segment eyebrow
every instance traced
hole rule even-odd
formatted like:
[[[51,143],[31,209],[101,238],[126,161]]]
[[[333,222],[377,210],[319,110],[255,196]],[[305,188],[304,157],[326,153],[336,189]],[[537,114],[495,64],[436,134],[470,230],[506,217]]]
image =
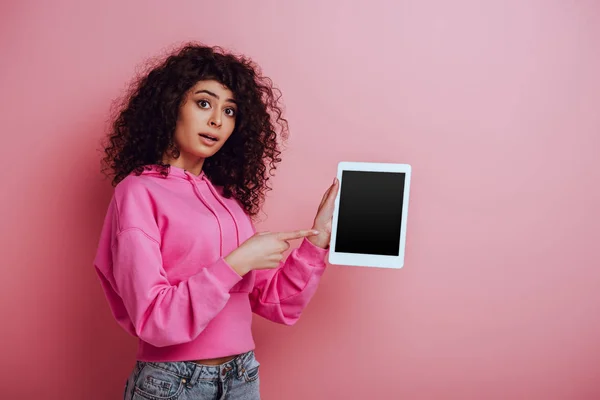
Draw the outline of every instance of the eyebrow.
[[[194,94],[204,93],[209,95],[217,99],[220,99],[220,97],[216,94],[208,90],[204,89],[203,89],[195,92]],[[230,102],[236,104],[237,104],[235,100],[230,98],[225,100],[227,101],[225,102]]]

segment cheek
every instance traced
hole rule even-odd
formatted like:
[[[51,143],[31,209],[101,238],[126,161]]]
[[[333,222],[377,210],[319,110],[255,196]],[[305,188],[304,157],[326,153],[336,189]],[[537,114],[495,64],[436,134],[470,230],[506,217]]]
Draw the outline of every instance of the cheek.
[[[195,148],[198,146],[199,142],[197,136],[189,127],[185,126],[180,126],[175,132],[173,139],[174,143],[180,151],[193,153]]]
[[[178,141],[183,142],[188,141],[192,138],[195,138],[200,130],[202,114],[197,112],[189,111],[180,115],[180,118],[177,123],[176,128],[175,137]]]
[[[179,115],[178,121],[177,123],[182,127],[184,131],[197,131],[198,127],[206,123],[210,115],[206,110],[202,110],[194,104],[190,104],[184,107]]]
[[[174,134],[173,135],[173,141],[176,146],[181,147],[184,142],[185,132],[185,130],[181,123],[177,123]]]
[[[235,119],[231,118],[228,118],[224,124],[223,128],[226,128],[224,129],[227,133],[227,137],[231,136],[232,133],[236,125]]]

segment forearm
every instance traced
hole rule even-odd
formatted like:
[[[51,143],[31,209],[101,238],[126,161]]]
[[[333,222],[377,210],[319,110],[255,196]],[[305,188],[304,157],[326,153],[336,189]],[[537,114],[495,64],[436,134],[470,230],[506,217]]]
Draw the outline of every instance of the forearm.
[[[291,325],[297,321],[302,311],[310,301],[316,291],[322,275],[326,267],[325,258],[327,250],[316,246],[307,239],[303,241],[299,248],[294,250],[277,270],[256,271],[256,281],[254,290],[251,295],[252,308],[255,313],[275,322]]]

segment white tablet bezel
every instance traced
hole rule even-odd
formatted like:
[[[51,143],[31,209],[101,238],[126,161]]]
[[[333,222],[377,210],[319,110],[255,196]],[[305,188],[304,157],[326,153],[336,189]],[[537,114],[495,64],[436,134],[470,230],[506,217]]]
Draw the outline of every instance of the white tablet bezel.
[[[378,267],[383,268],[393,268],[398,269],[404,266],[407,221],[412,166],[407,164],[355,162],[342,161],[338,164],[337,177],[340,184],[338,193],[335,202],[335,206],[332,223],[332,231],[330,243],[329,260],[330,264],[345,266]],[[405,173],[404,191],[402,209],[402,218],[400,238],[399,256],[394,256],[352,253],[341,253],[335,251],[335,247],[337,235],[338,215],[340,197],[344,183],[342,179],[342,171],[394,172]]]

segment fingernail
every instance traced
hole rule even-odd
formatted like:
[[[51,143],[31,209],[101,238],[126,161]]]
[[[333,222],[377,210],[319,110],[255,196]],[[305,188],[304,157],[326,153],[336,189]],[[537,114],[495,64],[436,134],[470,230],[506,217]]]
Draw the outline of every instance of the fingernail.
[[[312,230],[312,233],[316,235],[318,235],[320,232],[316,230]]]

